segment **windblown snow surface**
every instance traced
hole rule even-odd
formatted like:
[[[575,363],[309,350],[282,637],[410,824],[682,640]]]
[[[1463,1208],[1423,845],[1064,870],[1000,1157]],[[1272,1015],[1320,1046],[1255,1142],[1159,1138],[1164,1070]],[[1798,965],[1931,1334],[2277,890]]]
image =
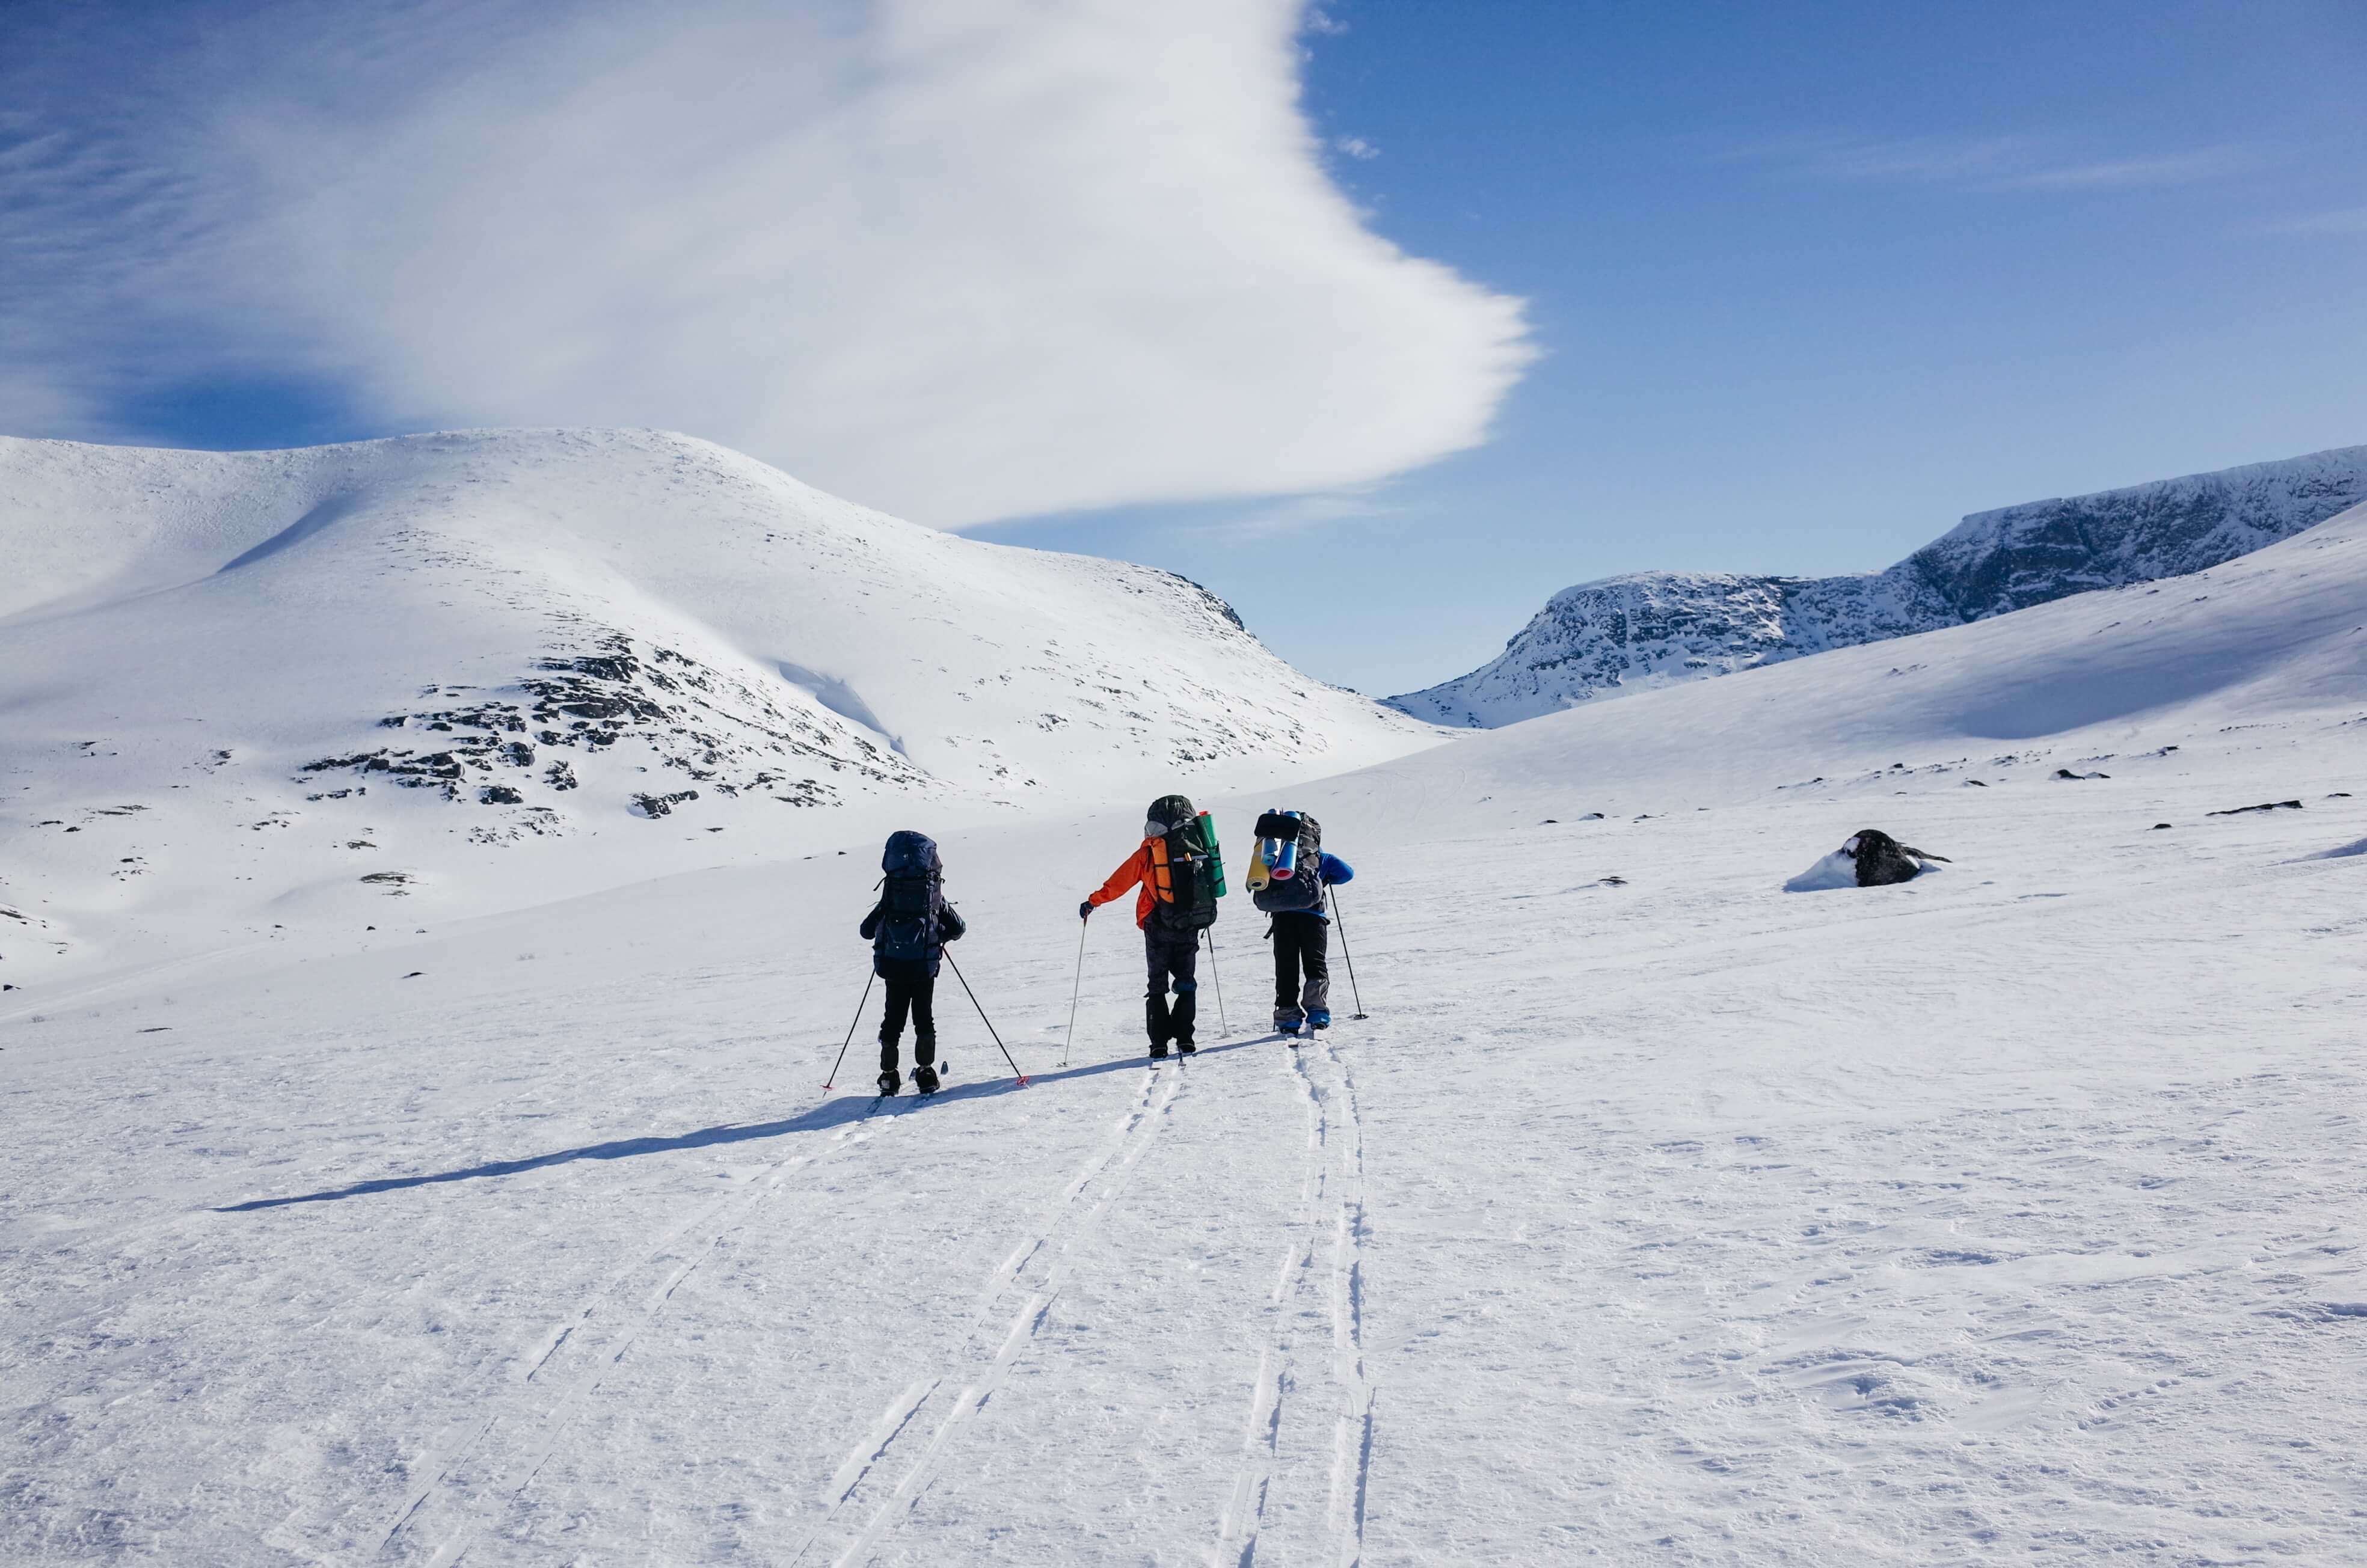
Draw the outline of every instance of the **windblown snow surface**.
[[[1580,705],[2003,615],[2069,595],[2203,571],[2315,525],[2367,498],[2367,446],[2355,446],[2075,497],[2033,502],[1972,514],[1933,543],[1884,571],[1814,579],[1744,573],[1641,572],[1580,584],[1557,592],[1488,665],[1441,685],[1387,699],[1403,711],[1439,722],[1480,728],[1506,725]]]
[[[1033,1082],[1017,1088],[950,968],[938,994],[952,1087],[931,1102],[870,1100],[866,1015],[834,1092],[821,1088],[863,990],[876,839],[849,815],[841,855],[773,855],[468,916],[418,896],[402,919],[264,942],[226,927],[213,949],[40,982],[2,1013],[0,1559],[36,1563],[1791,1563],[2357,1562],[2366,1475],[2355,1411],[2367,1350],[2360,1117],[2367,856],[2367,507],[2210,572],[1577,710],[1342,775],[1210,797],[1237,857],[1257,806],[1304,807],[1351,863],[1334,1030],[1297,1049],[1263,1036],[1261,919],[1236,904],[1218,924],[1201,1055],[1151,1068],[1138,1055],[1139,945],[1116,908],[1082,929],[1082,996],[1068,1039],[1077,897],[1133,845],[1141,800],[1011,808],[945,830],[949,891],[973,925],[951,955]],[[1947,874],[1882,889],[1784,894],[1784,881],[1865,826],[1953,858]]]

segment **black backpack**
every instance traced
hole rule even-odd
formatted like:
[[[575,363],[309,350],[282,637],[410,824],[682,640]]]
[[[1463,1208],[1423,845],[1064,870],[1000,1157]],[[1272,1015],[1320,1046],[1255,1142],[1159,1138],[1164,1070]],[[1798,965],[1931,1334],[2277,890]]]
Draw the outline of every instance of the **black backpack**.
[[[1218,915],[1217,900],[1223,892],[1221,864],[1213,847],[1213,827],[1206,816],[1196,812],[1186,796],[1167,795],[1153,803],[1145,827],[1164,829],[1145,835],[1151,844],[1150,883],[1158,918],[1164,924],[1195,931],[1213,925]]]
[[[1269,811],[1259,817],[1255,830],[1258,838],[1277,850],[1285,845],[1292,846],[1292,874],[1286,877],[1271,874],[1253,893],[1254,907],[1268,913],[1320,911],[1325,903],[1320,864],[1320,830],[1319,821],[1305,813]]]
[[[882,859],[881,918],[874,948],[880,956],[896,960],[923,962],[930,960],[941,941],[940,925],[942,864],[937,847],[925,834],[901,829],[889,837]]]

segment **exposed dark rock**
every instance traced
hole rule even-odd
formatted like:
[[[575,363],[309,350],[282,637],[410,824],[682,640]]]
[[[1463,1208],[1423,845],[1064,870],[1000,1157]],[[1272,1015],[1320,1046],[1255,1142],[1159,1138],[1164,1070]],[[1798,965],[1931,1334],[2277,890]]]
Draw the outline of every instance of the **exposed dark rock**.
[[[1881,830],[1869,829],[1858,831],[1843,845],[1843,852],[1850,855],[1855,863],[1857,886],[1888,886],[1911,880],[1922,872],[1921,860],[1946,863],[1946,859],[1903,844]]]
[[[674,805],[699,798],[697,789],[662,795],[639,794],[632,797],[633,807],[645,817],[651,818],[661,818],[670,814]]]
[[[2240,807],[2207,812],[2207,816],[2221,816],[2270,811],[2280,809],[2304,809],[2303,803],[2297,799],[2271,802]]]
[[[524,803],[524,795],[515,788],[506,784],[489,784],[479,787],[479,803],[488,805],[519,805]]]
[[[619,632],[600,634],[594,651],[538,660],[527,677],[467,706],[386,716],[379,722],[386,728],[432,730],[449,737],[443,750],[423,753],[394,747],[320,760],[304,767],[305,773],[339,770],[387,774],[406,787],[435,789],[458,801],[468,772],[488,774],[544,766],[551,788],[569,789],[580,784],[567,761],[542,758],[536,747],[603,751],[629,739],[648,744],[658,761],[729,795],[783,784],[776,798],[801,806],[835,800],[837,792],[810,776],[794,781],[768,764],[798,757],[882,782],[916,784],[926,777],[900,756],[863,736],[831,727],[760,690],[671,649],[638,643]],[[456,695],[477,688],[447,685],[423,688],[422,696]]]

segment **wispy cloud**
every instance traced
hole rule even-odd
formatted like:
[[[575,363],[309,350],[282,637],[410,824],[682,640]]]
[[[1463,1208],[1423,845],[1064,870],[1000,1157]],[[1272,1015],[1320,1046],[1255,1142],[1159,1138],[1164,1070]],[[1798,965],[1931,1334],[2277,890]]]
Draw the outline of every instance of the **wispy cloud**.
[[[2273,232],[2312,235],[2367,235],[2367,206],[2310,214],[2280,222],[2271,226]]]
[[[2176,186],[2226,180],[2257,170],[2267,161],[2259,147],[2227,142],[2162,152],[2101,153],[2035,135],[2008,135],[1982,138],[1854,139],[1837,137],[1784,138],[1734,152],[1730,157],[1773,165],[1797,177],[1833,182],[1910,184],[1985,192],[2078,192]]]
[[[1370,161],[1380,156],[1379,147],[1364,138],[1356,136],[1343,136],[1334,140],[1332,145],[1337,151],[1350,157],[1362,161]]]
[[[853,498],[938,525],[1127,502],[1302,492],[1365,482],[1473,445],[1532,355],[1521,305],[1383,240],[1325,172],[1322,143],[1298,108],[1299,35],[1325,19],[1296,0],[1212,0],[1180,7],[1118,0],[627,0],[559,8],[514,0],[404,0],[376,8],[284,0],[174,24],[62,0],[17,0],[0,87],[0,334],[12,344],[0,419],[47,434],[96,434],[141,380],[275,369],[339,381],[365,412],[405,422],[662,424],[736,445]]]
[[[1384,499],[1376,484],[1252,502],[1228,509],[1178,525],[1175,531],[1184,536],[1248,544],[1300,535],[1393,513],[1402,508]]]

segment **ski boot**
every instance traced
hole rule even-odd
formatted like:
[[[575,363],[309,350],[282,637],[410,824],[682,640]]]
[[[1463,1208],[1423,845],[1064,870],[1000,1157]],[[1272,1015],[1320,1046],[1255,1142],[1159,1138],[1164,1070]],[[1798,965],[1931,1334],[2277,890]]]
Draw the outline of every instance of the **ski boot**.
[[[918,1094],[925,1097],[938,1092],[940,1086],[940,1076],[936,1066],[924,1064],[916,1066],[912,1077],[913,1087]]]
[[[1308,1017],[1308,1021],[1310,1032],[1327,1029],[1331,1025],[1331,1016],[1328,1010],[1319,1009],[1310,1011]]]
[[[1180,1039],[1175,1042],[1176,1054],[1180,1056],[1186,1056],[1196,1054],[1196,1045],[1189,1039]]]
[[[1303,1016],[1296,1014],[1277,1014],[1274,1021],[1274,1032],[1295,1044],[1304,1023]]]
[[[900,1073],[895,1068],[887,1068],[878,1073],[878,1082],[880,1098],[894,1097],[902,1086]]]
[[[1149,1055],[1150,1060],[1164,1060],[1168,1055],[1168,1048],[1165,1042],[1154,1042],[1150,1045]]]

